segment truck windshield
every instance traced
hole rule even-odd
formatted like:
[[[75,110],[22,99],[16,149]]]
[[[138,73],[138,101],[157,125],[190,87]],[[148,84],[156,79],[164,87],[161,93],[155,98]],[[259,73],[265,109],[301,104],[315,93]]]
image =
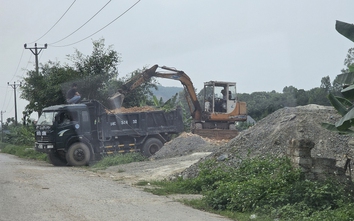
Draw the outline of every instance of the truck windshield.
[[[53,123],[55,120],[55,116],[56,116],[58,112],[42,112],[42,113],[39,119],[38,120],[37,125],[53,125]]]

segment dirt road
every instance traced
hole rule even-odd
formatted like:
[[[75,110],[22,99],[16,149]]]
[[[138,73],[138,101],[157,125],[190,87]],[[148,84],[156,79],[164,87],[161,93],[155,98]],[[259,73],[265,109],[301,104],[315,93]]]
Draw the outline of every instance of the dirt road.
[[[126,183],[114,181],[110,176],[101,176],[97,173],[91,172],[83,168],[63,167],[54,167],[44,162],[33,161],[20,159],[11,155],[0,153],[0,220],[5,221],[9,220],[13,221],[20,220],[35,221],[46,220],[62,220],[60,221],[73,220],[77,221],[84,220],[153,220],[157,221],[176,220],[202,220],[219,221],[228,219],[212,214],[199,211],[183,205],[175,201],[170,197],[160,197],[145,192]]]

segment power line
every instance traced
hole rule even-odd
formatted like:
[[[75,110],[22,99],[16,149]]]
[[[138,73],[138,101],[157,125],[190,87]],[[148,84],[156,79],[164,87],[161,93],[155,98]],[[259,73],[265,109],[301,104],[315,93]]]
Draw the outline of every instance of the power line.
[[[142,0],[139,0],[135,3],[125,11],[109,23],[97,31],[90,35],[85,38],[73,43],[65,45],[58,46],[52,45],[54,47],[65,47],[73,45],[83,41],[87,39],[101,31],[105,28],[110,25],[125,14],[140,2]]]
[[[29,43],[30,44],[34,43],[35,42],[36,42],[42,38],[52,30],[57,24],[65,15],[76,1],[76,0],[73,1],[73,2],[69,7],[59,19],[47,32],[38,39],[34,41]]]
[[[12,81],[16,74],[20,65],[20,63],[21,63],[24,52],[24,50],[23,48],[20,59],[17,66],[16,70],[10,81]]]
[[[75,33],[79,30],[89,22],[104,9],[111,1],[112,0],[110,0],[97,12],[87,21],[77,29],[73,32],[67,36],[55,42],[49,44],[51,47],[54,43],[55,44],[62,41],[63,40],[64,40],[69,37]]]
[[[15,113],[15,124],[16,126],[18,122],[17,119],[17,101],[16,96],[17,98],[16,93],[16,89],[19,87],[21,87],[21,81],[18,85],[15,81],[13,84],[11,84],[8,82],[7,84],[13,88],[14,90],[14,97]]]
[[[5,97],[4,100],[3,107],[2,105],[3,108],[1,109],[4,109],[7,97],[7,94],[8,90],[6,90],[6,93],[4,97]],[[5,111],[8,107],[9,103],[8,101],[8,104],[6,108],[5,107]]]

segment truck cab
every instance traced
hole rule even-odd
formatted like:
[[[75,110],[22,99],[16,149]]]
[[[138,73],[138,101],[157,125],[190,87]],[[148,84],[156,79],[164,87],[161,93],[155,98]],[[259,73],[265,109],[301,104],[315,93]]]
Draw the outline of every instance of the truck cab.
[[[76,104],[74,105],[59,105],[53,106],[43,109],[42,113],[38,120],[36,125],[35,138],[36,142],[35,147],[37,151],[48,153],[48,157],[53,164],[62,165],[66,165],[67,163],[66,154],[70,146],[75,143],[79,143],[83,140],[92,140],[91,117],[86,104]],[[80,157],[88,157],[77,154],[76,158],[72,160],[80,160]]]

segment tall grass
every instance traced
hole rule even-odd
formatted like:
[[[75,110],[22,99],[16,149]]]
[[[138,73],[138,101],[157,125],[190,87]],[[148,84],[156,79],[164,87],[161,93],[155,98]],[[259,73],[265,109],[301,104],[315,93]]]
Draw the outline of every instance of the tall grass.
[[[0,143],[0,149],[2,153],[6,153],[10,154],[15,155],[22,158],[33,159],[38,160],[47,161],[47,155],[43,153],[38,153],[40,152],[35,151],[33,146],[23,145],[17,145],[5,143]]]
[[[123,164],[127,164],[133,162],[138,162],[147,160],[146,156],[145,158],[141,153],[127,153],[125,154],[119,154],[109,155],[102,158],[102,159],[92,166],[92,169],[95,170],[100,170],[105,169],[108,167]]]
[[[190,179],[178,179],[174,181],[149,182],[159,188],[153,189],[150,188],[146,190],[158,194],[185,193],[199,193],[204,196],[199,203],[193,202],[199,209],[202,204],[205,210],[211,210],[228,214],[244,214],[248,214],[245,220],[249,220],[249,215],[259,218],[254,220],[354,220],[354,208],[353,185],[345,185],[333,179],[329,179],[322,181],[314,181],[306,180],[300,171],[292,167],[289,159],[285,158],[263,158],[261,159],[249,159],[243,160],[239,168],[226,167],[218,161],[210,160],[201,165],[199,174],[196,178]]]

